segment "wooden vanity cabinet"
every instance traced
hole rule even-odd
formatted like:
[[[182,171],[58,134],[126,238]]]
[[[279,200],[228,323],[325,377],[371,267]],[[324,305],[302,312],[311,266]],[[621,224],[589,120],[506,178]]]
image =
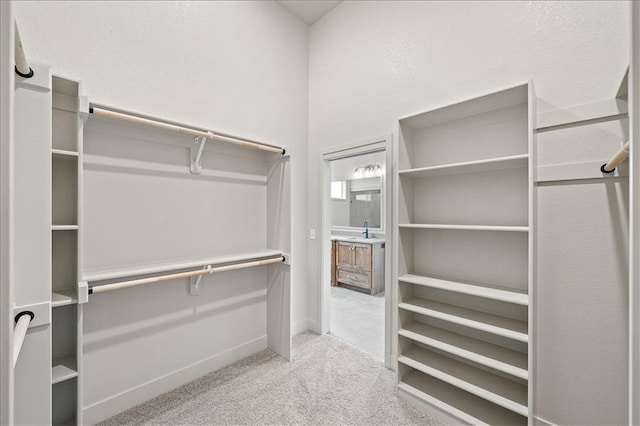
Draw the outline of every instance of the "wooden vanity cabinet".
[[[335,241],[335,279],[336,283],[359,288],[368,291],[371,295],[376,294],[384,290],[384,242],[370,243],[366,243],[339,241]]]

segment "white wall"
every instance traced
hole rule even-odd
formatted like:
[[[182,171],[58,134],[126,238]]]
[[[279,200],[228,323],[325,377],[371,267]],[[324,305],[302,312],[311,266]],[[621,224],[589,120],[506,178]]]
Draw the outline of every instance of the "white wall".
[[[306,260],[306,165],[308,61],[308,27],[275,2],[19,2],[14,6],[23,41],[30,59],[51,65],[53,72],[82,80],[85,94],[90,100],[265,142],[292,147],[292,265],[293,321],[299,330],[307,325]],[[172,330],[185,337],[203,336],[203,345],[186,360],[167,351],[156,359],[162,360],[163,374],[148,367],[126,377],[105,377],[88,370],[85,378],[85,406],[92,405],[97,408],[84,419],[88,422],[98,420],[115,408],[123,408],[137,399],[151,396],[135,387],[146,380],[216,356],[223,362],[234,361],[223,352],[232,350],[228,343],[248,336],[236,335],[224,323],[204,324],[214,318],[206,314],[192,327],[175,317],[176,310],[187,311],[199,302],[177,299],[173,311],[159,312],[156,306],[176,295],[166,286],[158,286],[154,294],[156,302],[136,311],[132,302],[122,296],[95,298],[86,314],[87,330],[94,331],[86,339],[87,365],[109,365],[119,351],[125,358],[128,351],[159,344],[158,349],[170,343],[160,338],[161,331]],[[244,271],[235,276],[251,297],[258,294],[261,300],[224,307],[237,318],[245,318],[252,338],[264,333],[265,271]],[[200,311],[207,311],[219,300],[237,294],[232,283],[224,282],[218,294],[203,295]],[[120,325],[109,303],[121,304],[117,312],[131,308]],[[142,323],[147,324],[145,333],[132,330]],[[88,258],[90,265],[96,266],[95,258]],[[262,216],[256,226],[264,227]],[[109,407],[109,398],[117,402]]]
[[[342,3],[310,28],[309,124],[309,227],[320,227],[320,156],[323,148],[396,131],[398,118],[532,79],[538,96],[538,112],[614,98],[628,62],[628,2],[445,2],[360,1]],[[571,224],[603,238],[601,249],[563,232],[562,249],[595,249],[587,255],[576,253],[577,261],[568,265],[548,257],[541,267],[539,284],[561,287],[562,308],[552,303],[545,327],[555,320],[570,319],[569,327],[579,326],[578,318],[593,315],[576,342],[561,341],[561,334],[546,334],[543,349],[560,351],[558,362],[542,366],[537,370],[547,378],[539,392],[548,392],[537,413],[545,419],[559,424],[593,422],[624,422],[626,392],[624,378],[626,367],[624,342],[620,340],[626,328],[612,329],[624,316],[624,252],[616,251],[586,265],[598,252],[616,248],[616,237],[625,230],[618,206],[625,203],[625,187],[597,185],[544,187],[540,204],[543,247],[549,247],[556,220],[570,221],[569,212],[589,208],[595,203],[601,207]],[[541,160],[549,164],[565,161],[564,155],[580,155],[580,161],[599,159],[616,150],[617,138],[623,136],[618,122],[570,133],[570,147],[563,145],[567,138],[549,133],[543,141],[550,149]],[[309,310],[311,318],[319,318],[319,240],[309,242]],[[551,377],[561,367],[571,372],[559,379]],[[603,287],[597,278],[609,273],[610,280]],[[585,341],[587,330],[598,335],[593,341]],[[607,293],[599,311],[596,298]],[[612,318],[598,325],[597,319],[608,315]],[[604,360],[597,357],[603,347]],[[599,264],[599,274],[592,273]],[[589,137],[580,138],[586,131]]]

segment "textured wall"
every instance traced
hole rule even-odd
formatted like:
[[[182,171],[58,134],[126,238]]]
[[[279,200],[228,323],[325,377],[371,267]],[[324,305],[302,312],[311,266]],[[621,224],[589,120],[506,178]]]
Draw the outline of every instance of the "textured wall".
[[[446,2],[360,1],[343,3],[310,28],[309,127],[309,227],[320,227],[320,156],[323,149],[395,131],[398,118],[460,100],[533,78],[538,98],[538,112],[614,98],[628,62],[628,2]],[[626,374],[624,263],[624,251],[618,245],[624,243],[626,186],[595,183],[541,187],[539,217],[541,250],[545,250],[539,264],[543,317],[538,351],[543,354],[538,370],[540,405],[537,414],[549,421],[560,423],[619,423],[625,420]],[[614,124],[546,134],[540,160],[546,164],[601,159],[616,151],[622,133],[619,122]],[[309,316],[318,319],[320,240],[309,242]],[[562,223],[571,227],[555,235]],[[575,259],[564,263],[560,253]],[[602,238],[600,248],[593,241]]]
[[[81,79],[90,100],[258,140],[292,147],[292,210],[292,279],[293,319],[307,328],[306,261],[306,165],[308,62],[308,27],[275,2],[71,2],[54,1],[50,2],[18,2],[14,8],[29,59],[51,65],[54,73]],[[265,289],[266,271],[255,269],[217,278],[197,301],[183,298],[184,289],[161,285],[142,294],[133,290],[130,296],[113,294],[93,301],[85,311],[85,381],[85,406],[97,407],[84,420],[90,422],[149,395],[139,392],[136,387],[207,359],[220,359],[219,364],[233,360],[223,352],[231,350],[242,342],[262,342],[256,338],[265,334]],[[113,359],[129,359],[131,370],[112,371]],[[139,358],[155,346],[154,362],[144,363]],[[172,205],[185,215],[196,205]],[[260,217],[250,229],[264,229],[265,217]],[[136,310],[145,294],[150,295],[153,301]],[[249,245],[267,241],[265,231]],[[102,262],[94,256],[87,259],[94,268]],[[209,241],[220,255],[220,241]],[[253,200],[264,205],[264,194]],[[217,202],[234,200],[234,192],[226,198]],[[248,209],[246,221],[253,220]],[[206,245],[201,239],[194,247]],[[237,221],[246,216],[236,215]]]

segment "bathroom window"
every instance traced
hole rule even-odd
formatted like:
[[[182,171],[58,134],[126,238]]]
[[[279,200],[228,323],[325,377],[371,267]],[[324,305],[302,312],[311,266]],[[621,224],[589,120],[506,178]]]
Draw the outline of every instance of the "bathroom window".
[[[346,181],[334,181],[336,182],[331,182],[331,198],[334,199],[342,200],[346,200]]]

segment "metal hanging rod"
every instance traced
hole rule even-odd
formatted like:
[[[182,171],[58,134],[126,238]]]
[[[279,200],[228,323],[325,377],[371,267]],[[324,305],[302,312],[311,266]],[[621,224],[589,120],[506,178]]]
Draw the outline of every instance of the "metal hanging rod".
[[[206,265],[205,269],[164,275],[154,277],[125,281],[103,285],[95,286],[90,286],[88,290],[88,294],[94,294],[132,287],[145,284],[155,283],[182,278],[189,278],[217,272],[221,272],[252,267],[276,263],[286,262],[286,257],[281,255],[273,258],[214,267],[210,265]]]
[[[618,165],[624,161],[629,157],[630,149],[630,141],[627,141],[624,146],[620,149],[608,163],[602,165],[600,169],[603,173],[613,173]]]
[[[124,113],[102,108],[95,106],[91,106],[88,113],[109,118],[127,121],[133,123],[146,125],[162,129],[190,135],[199,138],[211,139],[248,147],[281,154],[284,155],[286,152],[285,148],[273,146],[229,136],[218,134],[214,132],[200,130],[168,123],[166,122],[146,118],[135,115]]]
[[[14,49],[15,71],[19,76],[25,78],[31,78],[34,74],[33,70],[32,70],[29,65],[23,48],[18,26],[16,21],[15,24]]]
[[[16,324],[14,328],[13,343],[13,366],[15,367],[17,361],[24,341],[29,324],[35,316],[33,312],[29,311],[22,311],[16,315],[15,320]]]

